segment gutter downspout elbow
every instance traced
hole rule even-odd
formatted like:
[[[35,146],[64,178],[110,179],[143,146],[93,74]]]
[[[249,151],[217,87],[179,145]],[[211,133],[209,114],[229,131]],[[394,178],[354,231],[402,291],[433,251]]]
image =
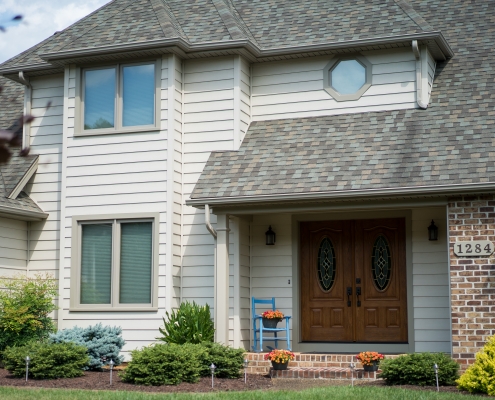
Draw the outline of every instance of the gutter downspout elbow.
[[[421,109],[427,109],[428,103],[424,103],[422,96],[423,96],[422,91],[422,71],[420,51],[417,40],[412,40],[412,48],[414,55],[416,59],[416,101],[418,105]]]
[[[205,204],[205,220],[206,228],[215,239],[217,238],[217,233],[216,231],[211,224],[210,219],[210,208],[208,204]]]
[[[22,84],[30,89],[32,89],[32,87],[30,83],[24,76],[24,75],[23,71],[19,71],[18,76],[19,80]]]

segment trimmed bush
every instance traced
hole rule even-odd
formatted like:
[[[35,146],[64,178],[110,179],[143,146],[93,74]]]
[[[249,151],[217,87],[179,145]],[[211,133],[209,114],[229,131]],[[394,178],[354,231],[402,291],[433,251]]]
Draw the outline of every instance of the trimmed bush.
[[[0,353],[8,346],[22,346],[34,339],[39,340],[46,338],[51,332],[55,331],[55,324],[49,316],[51,312],[57,309],[53,301],[54,298],[57,294],[57,284],[53,277],[37,275],[33,278],[21,277],[10,279],[5,278],[0,280],[0,293]]]
[[[215,343],[190,344],[190,343],[180,345],[174,344],[158,344],[138,350],[131,351],[132,359],[121,375],[122,379],[127,382],[144,385],[174,385],[183,381],[188,382],[196,382],[200,376],[211,376],[210,366],[212,362],[217,367],[214,374],[218,377],[235,378],[241,376],[243,365],[243,357],[245,350],[241,349],[234,349]]]
[[[206,348],[199,344],[191,344],[187,343],[182,345],[172,344],[158,344],[131,352],[132,360],[124,371],[120,375],[123,381],[141,385],[176,385],[183,381],[193,383],[198,381],[202,370],[201,360],[205,358]]]
[[[379,364],[382,371],[380,378],[384,379],[386,384],[391,385],[407,385],[431,386],[436,385],[434,363],[438,365],[439,385],[453,385],[458,375],[459,365],[447,355],[443,353],[411,353],[413,354],[402,355],[395,359],[385,359]]]
[[[68,378],[77,377],[83,375],[83,368],[87,366],[89,360],[85,347],[76,345],[73,343],[64,343],[56,344],[44,342],[31,342],[26,345],[18,347],[9,347],[4,352],[4,365],[7,370],[17,377],[24,377],[26,368],[25,359],[28,355],[31,360],[29,366],[29,377],[36,379],[45,379]]]
[[[495,396],[495,336],[491,336],[488,340],[483,349],[476,354],[476,360],[457,381],[458,387],[473,393],[485,393],[491,396]]]
[[[104,359],[108,361],[113,360],[116,366],[123,362],[124,357],[118,355],[125,343],[124,339],[121,337],[122,329],[118,327],[103,326],[100,322],[99,324],[85,328],[76,327],[69,329],[65,329],[54,334],[50,335],[49,341],[53,343],[74,343],[85,347],[89,356],[89,364],[85,369],[96,370],[100,369],[104,364]]]
[[[202,365],[201,376],[207,376],[211,375],[210,366],[212,363],[216,366],[215,375],[222,378],[239,378],[242,374],[245,349],[236,349],[216,343],[203,343],[202,346],[206,349],[205,357],[202,361]]]
[[[188,302],[183,302],[180,306],[178,310],[173,310],[171,314],[166,312],[167,321],[163,318],[164,324],[164,328],[159,328],[160,333],[164,336],[157,339],[167,343],[173,343],[177,344],[192,343],[213,342],[214,336],[214,327],[212,319],[211,321],[210,309],[208,305],[200,306],[194,302],[192,304]]]

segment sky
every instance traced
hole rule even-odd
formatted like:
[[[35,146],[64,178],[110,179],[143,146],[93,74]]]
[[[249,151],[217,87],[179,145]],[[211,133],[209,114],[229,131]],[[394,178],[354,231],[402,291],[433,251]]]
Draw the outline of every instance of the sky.
[[[5,27],[5,32],[0,31],[0,64],[52,35],[57,31],[61,31],[78,20],[110,1],[109,0],[8,0],[0,0],[0,26]],[[10,22],[15,15],[22,15],[24,19],[19,23]]]

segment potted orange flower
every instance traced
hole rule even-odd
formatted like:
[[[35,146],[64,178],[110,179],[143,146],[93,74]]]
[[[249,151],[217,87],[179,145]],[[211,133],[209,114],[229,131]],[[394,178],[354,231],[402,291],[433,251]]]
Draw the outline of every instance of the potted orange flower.
[[[360,353],[356,356],[357,360],[362,363],[363,367],[365,371],[377,371],[380,360],[384,359],[384,355],[377,352],[370,351],[366,351]]]
[[[294,353],[288,350],[281,350],[275,349],[269,353],[265,354],[264,359],[266,360],[270,360],[272,364],[273,370],[286,370],[288,366],[289,361],[293,360],[295,356]]]
[[[276,328],[278,323],[279,322],[284,318],[284,314],[281,311],[277,310],[267,310],[261,314],[263,326],[266,328]]]

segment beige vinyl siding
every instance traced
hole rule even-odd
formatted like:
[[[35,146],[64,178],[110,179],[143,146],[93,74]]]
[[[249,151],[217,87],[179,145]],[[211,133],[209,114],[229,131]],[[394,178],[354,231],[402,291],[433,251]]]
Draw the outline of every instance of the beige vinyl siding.
[[[168,115],[169,99],[178,97],[170,94],[172,82],[170,81],[169,58],[164,56],[161,63],[160,86],[160,129],[147,132],[132,133],[134,132],[89,136],[74,136],[75,117],[76,67],[72,65],[68,71],[67,126],[64,139],[66,148],[65,173],[63,192],[64,212],[63,242],[64,250],[61,319],[61,328],[92,325],[101,322],[122,327],[125,341],[124,353],[128,358],[128,351],[154,342],[165,313],[167,297],[171,303],[173,288],[167,286],[167,278],[176,285],[181,284],[171,278],[173,266],[167,263],[167,256],[171,251],[179,252],[167,239],[169,231],[177,233],[173,225],[174,215],[168,215],[169,198],[167,194],[167,185],[170,184],[169,190],[174,191],[171,198],[174,203],[182,201],[175,193],[177,189],[169,179],[168,169],[169,152],[173,157],[177,137],[173,132],[169,135],[169,119]],[[108,214],[127,214],[132,215],[151,212],[159,213],[158,280],[158,311],[148,312],[70,312],[70,280],[71,274],[72,216],[101,215],[103,219]],[[174,298],[178,298],[179,294],[174,292]],[[175,162],[170,163],[176,169]]]
[[[250,285],[250,225],[249,221],[240,218],[239,223],[239,245],[238,249],[239,259],[239,318],[240,322],[239,343],[239,347],[249,350],[250,348],[251,318],[250,310],[251,306]]]
[[[184,199],[188,198],[202,171],[211,151],[234,149],[234,57],[219,58],[184,61],[183,78],[183,180]],[[182,300],[210,305],[213,316],[214,308],[214,239],[205,227],[204,211],[183,205],[182,227],[183,231],[182,286]],[[212,215],[212,225],[216,224],[216,216]]]
[[[246,60],[241,59],[240,64],[240,116],[239,114],[240,122],[240,141],[242,142],[246,134],[251,121],[251,71],[250,66]]]
[[[29,234],[29,243],[28,270],[30,274],[49,272],[58,278],[59,266],[59,254],[61,195],[62,151],[64,95],[64,78],[62,74],[31,78],[32,91],[31,112],[35,117],[30,129],[30,142],[31,154],[39,154],[39,159],[37,171],[26,186],[25,190],[44,212],[49,214],[46,220],[30,223]],[[51,103],[51,107],[47,109],[47,103]]]
[[[446,229],[446,213],[444,207],[417,209],[412,210],[412,239],[413,261],[413,289],[415,344],[415,352],[429,351],[436,352],[451,352],[451,346],[449,286],[448,259]],[[439,229],[439,241],[429,241],[427,228],[433,218]]]
[[[309,58],[298,60],[257,63],[252,65],[252,117],[253,121],[260,120],[307,117],[314,116],[414,108],[416,96],[415,89],[415,59],[411,49],[397,49],[392,52],[388,51],[365,52],[361,53],[373,66],[372,85],[361,98],[355,101],[345,101],[337,102],[323,88],[323,69],[333,57],[329,56]]]
[[[27,268],[28,222],[6,218],[0,218],[0,276],[5,277],[12,277],[21,274],[26,274]]]
[[[293,304],[292,295],[293,271],[292,248],[292,233],[291,216],[287,214],[272,214],[255,216],[251,225],[251,296],[258,298],[276,298],[276,307],[286,315],[293,316],[292,310]],[[268,247],[265,243],[265,232],[268,230],[269,224],[276,233],[276,244]],[[273,346],[273,342],[268,342],[268,345]],[[285,348],[286,343],[280,343]],[[291,328],[291,338],[292,336],[292,326]],[[263,310],[257,309],[258,312]]]

